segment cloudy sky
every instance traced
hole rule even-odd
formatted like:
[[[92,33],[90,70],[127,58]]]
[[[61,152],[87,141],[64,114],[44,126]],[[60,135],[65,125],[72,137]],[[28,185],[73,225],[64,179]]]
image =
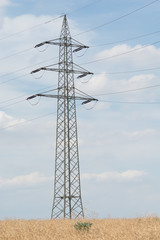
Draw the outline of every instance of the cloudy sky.
[[[91,47],[86,51],[74,54],[74,62],[94,73],[94,77],[79,80],[75,76],[75,84],[77,88],[99,99],[98,104],[82,106],[78,101],[77,109],[82,196],[86,217],[136,217],[155,214],[160,216],[160,190],[159,186],[160,178],[160,123],[160,29],[159,25],[160,7],[160,1],[146,0],[94,0],[67,0],[44,0],[0,0],[0,7],[0,136],[0,219],[9,218],[50,218],[53,196],[53,186],[56,116],[56,99],[36,99],[30,103],[25,100],[28,96],[57,86],[57,73],[38,73],[33,76],[29,73],[36,68],[58,62],[58,48],[54,46],[44,47],[40,49],[34,49],[35,45],[43,41],[58,38],[60,33],[63,18],[59,16],[67,14],[71,33],[73,38]]]

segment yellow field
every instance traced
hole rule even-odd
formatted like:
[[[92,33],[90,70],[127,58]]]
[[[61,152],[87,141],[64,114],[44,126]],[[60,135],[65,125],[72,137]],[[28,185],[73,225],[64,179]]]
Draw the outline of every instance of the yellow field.
[[[6,220],[0,221],[0,240],[90,240],[139,240],[160,240],[160,219],[156,217],[145,217],[147,218],[125,219],[114,219],[92,220],[80,220],[83,222],[88,222],[93,223],[92,227],[90,228],[89,232],[83,231],[78,231],[74,228],[74,224],[78,221],[74,220]]]

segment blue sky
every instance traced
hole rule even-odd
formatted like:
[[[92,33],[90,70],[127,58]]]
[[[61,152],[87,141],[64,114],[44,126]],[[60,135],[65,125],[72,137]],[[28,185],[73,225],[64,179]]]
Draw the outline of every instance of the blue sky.
[[[55,148],[56,110],[56,101],[52,99],[35,99],[34,107],[25,100],[28,96],[52,87],[56,88],[57,82],[57,74],[48,72],[43,75],[31,76],[29,73],[36,68],[58,62],[58,51],[57,47],[48,47],[40,52],[33,48],[37,43],[59,37],[63,18],[54,19],[66,12],[72,37],[91,47],[85,52],[74,54],[74,62],[96,74],[90,79],[86,79],[86,83],[75,78],[76,87],[89,94],[98,98],[99,102],[90,110],[93,106],[84,107],[77,103],[77,110],[82,196],[86,217],[136,217],[155,214],[160,216],[160,209],[159,205],[160,197],[159,181],[160,157],[160,114],[159,109],[160,71],[159,66],[160,60],[160,30],[159,26],[160,6],[160,1],[116,0],[111,1],[101,0],[97,1],[85,0],[80,1],[22,0],[2,0],[0,4],[0,49],[1,53],[0,60],[1,65],[0,72],[0,129],[1,135],[0,142],[1,146],[0,157],[0,219],[9,218],[50,218],[53,196],[53,181]],[[153,3],[131,14],[135,10],[140,8],[150,3]]]

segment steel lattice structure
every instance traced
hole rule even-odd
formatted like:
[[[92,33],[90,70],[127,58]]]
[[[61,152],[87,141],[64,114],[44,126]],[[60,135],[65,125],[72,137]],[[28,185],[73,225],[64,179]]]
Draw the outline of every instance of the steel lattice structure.
[[[56,140],[55,168],[54,183],[54,195],[52,211],[51,218],[80,218],[84,216],[82,202],[81,194],[80,177],[79,160],[78,145],[77,128],[76,109],[76,100],[83,100],[82,104],[85,104],[91,101],[98,101],[90,96],[75,88],[74,83],[74,74],[79,74],[78,79],[92,73],[77,65],[73,63],[72,52],[76,52],[84,48],[88,48],[88,47],[71,38],[70,32],[66,16],[65,14],[63,21],[60,38],[54,40],[42,42],[34,47],[39,47],[45,44],[59,45],[59,62],[56,68],[56,64],[44,67],[37,69],[32,72],[33,73],[43,70],[54,71],[58,71],[58,83],[57,94],[49,94],[45,92],[37,94],[32,96],[27,99],[31,99],[37,96],[42,96],[46,97],[57,98],[57,117]],[[79,96],[76,96],[76,92],[78,92]]]

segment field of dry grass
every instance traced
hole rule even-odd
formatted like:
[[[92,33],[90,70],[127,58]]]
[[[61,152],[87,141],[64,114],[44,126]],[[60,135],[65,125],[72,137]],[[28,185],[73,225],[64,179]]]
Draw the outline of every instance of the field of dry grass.
[[[100,240],[160,240],[160,219],[156,217],[145,217],[147,218],[125,219],[118,219],[86,220],[80,221],[93,223],[92,227],[90,228],[89,232],[80,230],[79,232],[74,228],[74,224],[78,221],[74,220],[6,220],[0,221],[0,240],[65,240]]]

